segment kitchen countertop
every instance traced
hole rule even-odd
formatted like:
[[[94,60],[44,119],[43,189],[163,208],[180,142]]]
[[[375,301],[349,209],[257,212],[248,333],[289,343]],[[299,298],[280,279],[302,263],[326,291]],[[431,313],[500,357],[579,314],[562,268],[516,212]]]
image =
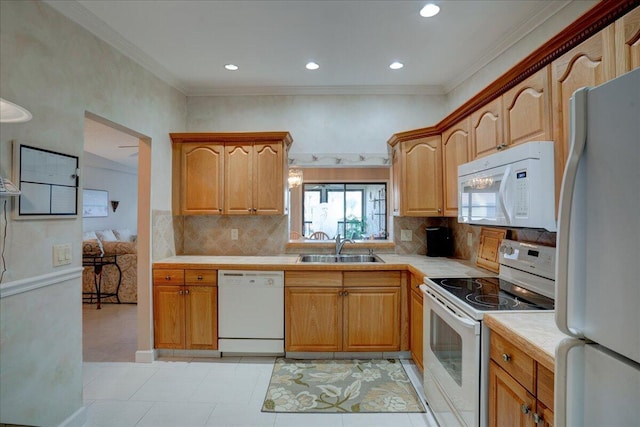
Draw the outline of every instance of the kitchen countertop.
[[[509,341],[548,369],[554,372],[555,356],[555,348],[562,339],[569,337],[558,329],[555,323],[555,313],[549,311],[538,313],[526,313],[512,312],[485,314],[483,320],[488,327]]]
[[[174,256],[153,262],[153,268],[200,268],[223,269],[261,270],[377,270],[403,270],[408,269],[413,274],[431,277],[462,277],[495,276],[492,272],[477,267],[469,261],[439,257],[427,257],[423,255],[400,255],[379,253],[377,254],[385,263],[301,263],[297,262],[299,254],[292,254],[272,256],[218,256],[196,255]]]

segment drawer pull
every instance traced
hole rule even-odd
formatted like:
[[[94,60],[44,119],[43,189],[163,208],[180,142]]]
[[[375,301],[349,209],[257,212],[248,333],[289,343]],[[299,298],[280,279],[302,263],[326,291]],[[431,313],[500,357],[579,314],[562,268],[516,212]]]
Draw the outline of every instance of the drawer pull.
[[[502,358],[505,362],[509,362],[511,360],[511,356],[505,353],[502,354]]]
[[[523,414],[528,414],[530,411],[530,407],[528,405],[524,404],[521,405],[521,410]]]
[[[534,422],[535,424],[539,424],[544,422],[543,416],[539,415],[538,413],[534,413],[533,416]]]

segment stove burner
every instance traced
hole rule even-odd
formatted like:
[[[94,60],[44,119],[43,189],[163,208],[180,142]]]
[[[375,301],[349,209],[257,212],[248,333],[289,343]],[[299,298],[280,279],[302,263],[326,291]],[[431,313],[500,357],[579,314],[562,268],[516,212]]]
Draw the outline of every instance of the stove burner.
[[[488,295],[480,295],[468,294],[465,298],[470,302],[474,302],[481,305],[489,308],[508,307],[514,307],[518,305],[519,301],[515,299],[505,295],[490,294]]]

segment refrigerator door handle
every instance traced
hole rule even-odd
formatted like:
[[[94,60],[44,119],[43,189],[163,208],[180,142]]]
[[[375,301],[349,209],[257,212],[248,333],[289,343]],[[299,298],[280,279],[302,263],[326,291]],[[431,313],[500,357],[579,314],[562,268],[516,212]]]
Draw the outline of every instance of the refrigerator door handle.
[[[584,338],[583,333],[568,326],[568,289],[570,285],[569,268],[570,257],[569,248],[570,222],[572,211],[572,203],[580,159],[584,151],[586,140],[587,87],[577,90],[573,95],[570,104],[572,131],[570,149],[566,164],[561,187],[558,217],[556,280],[555,317],[558,328],[566,334],[579,338]],[[572,287],[577,291],[575,282]]]
[[[500,207],[506,219],[507,225],[511,224],[511,217],[508,211],[506,201],[507,182],[509,177],[511,173],[511,165],[508,165],[503,175],[499,190],[499,199]]]
[[[568,354],[570,349],[578,345],[582,345],[582,343],[573,338],[565,338],[557,345],[555,352],[554,407],[554,425],[557,427],[564,427],[568,425],[567,414],[567,406],[568,398],[567,394],[568,372]]]

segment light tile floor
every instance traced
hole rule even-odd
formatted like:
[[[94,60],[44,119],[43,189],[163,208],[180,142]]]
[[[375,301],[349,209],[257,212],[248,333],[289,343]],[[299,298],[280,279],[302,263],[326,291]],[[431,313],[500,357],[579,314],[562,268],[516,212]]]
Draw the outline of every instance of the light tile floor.
[[[291,426],[316,427],[372,427],[376,426],[393,427],[437,426],[430,413],[370,414],[302,414],[262,413],[261,409],[273,367],[274,357],[224,357],[220,359],[163,359],[150,364],[128,363],[87,362],[83,364],[84,383],[84,401],[87,412],[87,422],[85,426],[125,427],[130,426],[143,427],[203,427],[210,426],[223,427],[232,426],[255,427],[265,426],[278,427]],[[403,361],[404,366],[424,403],[419,371],[412,361]]]

